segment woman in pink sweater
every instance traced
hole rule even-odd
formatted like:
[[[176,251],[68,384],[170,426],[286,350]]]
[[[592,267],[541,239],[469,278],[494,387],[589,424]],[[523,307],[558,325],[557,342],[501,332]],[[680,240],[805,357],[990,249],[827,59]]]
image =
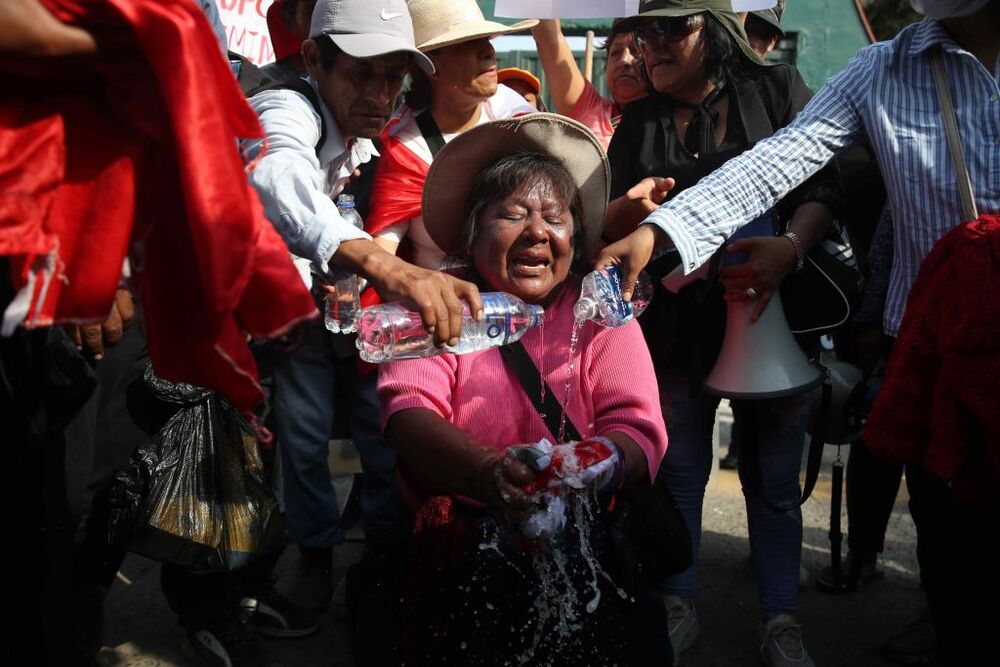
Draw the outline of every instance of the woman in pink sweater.
[[[603,613],[580,612],[574,623],[572,605],[555,615],[539,608],[531,580],[531,553],[541,549],[519,538],[517,527],[536,506],[535,473],[520,457],[522,446],[556,438],[497,349],[390,363],[380,368],[379,387],[386,437],[398,450],[400,483],[416,514],[416,559],[437,553],[437,560],[417,566],[443,573],[449,595],[433,589],[435,601],[415,600],[423,626],[408,637],[437,637],[416,650],[418,661],[448,657],[473,665],[480,659],[494,665],[497,650],[541,662],[570,663],[592,660],[594,650],[610,656],[626,649],[656,654],[660,665],[670,643],[653,641],[657,629],[647,626],[656,613],[616,596],[614,587],[599,600]],[[583,327],[573,359],[568,354],[581,277],[599,239],[608,193],[609,171],[602,147],[585,126],[553,114],[536,114],[473,128],[447,145],[432,165],[424,192],[425,225],[437,244],[453,258],[467,264],[466,273],[485,291],[503,291],[545,308],[545,325],[531,330],[520,340],[537,369],[560,401],[571,378],[566,417],[608,457],[594,483],[599,496],[607,498],[621,485],[651,481],[667,446],[651,359],[636,321],[608,330],[588,321]],[[551,631],[559,634],[558,647],[538,637]],[[486,552],[503,554],[502,563],[490,565]],[[563,551],[587,536],[566,536]],[[642,627],[641,648],[628,638]],[[520,624],[498,637],[514,618]],[[491,549],[476,544],[486,538]],[[629,664],[646,664],[639,656]]]

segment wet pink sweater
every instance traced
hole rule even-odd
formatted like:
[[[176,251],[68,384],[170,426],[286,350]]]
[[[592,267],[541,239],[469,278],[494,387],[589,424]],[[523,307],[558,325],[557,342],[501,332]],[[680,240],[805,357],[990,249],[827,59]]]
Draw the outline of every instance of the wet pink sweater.
[[[518,444],[538,442],[541,438],[554,439],[513,373],[508,370],[496,348],[481,352],[393,362],[379,366],[378,392],[382,410],[383,428],[394,413],[415,407],[430,410],[487,445],[502,449]],[[645,453],[653,478],[667,447],[667,436],[659,405],[657,385],[650,356],[637,321],[615,329],[606,329],[590,321],[583,325],[575,355],[568,415],[584,437],[617,432],[630,436]],[[561,403],[566,389],[569,342],[574,319],[572,308],[579,294],[580,279],[571,277],[545,312],[544,326],[529,330],[520,340]]]

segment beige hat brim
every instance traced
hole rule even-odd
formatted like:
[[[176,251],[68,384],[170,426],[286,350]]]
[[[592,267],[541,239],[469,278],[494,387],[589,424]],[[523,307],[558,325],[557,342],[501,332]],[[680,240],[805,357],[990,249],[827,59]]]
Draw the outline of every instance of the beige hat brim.
[[[492,37],[519,32],[529,29],[538,24],[538,20],[534,19],[520,21],[511,25],[507,25],[496,22],[483,20],[463,22],[454,26],[441,34],[436,35],[431,39],[416,45],[419,50],[425,52],[451,45],[486,37]]]
[[[585,245],[582,249],[588,259],[595,251],[601,235],[610,191],[610,168],[604,149],[591,131],[577,121],[552,113],[534,113],[511,119],[496,121],[474,127],[451,140],[433,160],[424,186],[422,202],[423,221],[428,233],[437,245],[449,255],[457,249],[465,223],[467,200],[477,177],[481,171],[502,157],[527,152],[543,153],[558,159],[566,168],[577,187],[581,198]]]

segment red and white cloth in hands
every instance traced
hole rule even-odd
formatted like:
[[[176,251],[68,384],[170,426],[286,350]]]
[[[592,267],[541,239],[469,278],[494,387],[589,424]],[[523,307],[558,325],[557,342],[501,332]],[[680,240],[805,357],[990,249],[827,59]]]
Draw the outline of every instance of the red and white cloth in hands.
[[[537,502],[537,507],[522,524],[522,532],[531,539],[547,540],[562,533],[566,523],[566,505],[565,496],[569,493],[592,488],[602,494],[618,488],[624,480],[624,457],[618,445],[608,438],[597,436],[582,441],[553,445],[546,438],[533,445],[518,446],[514,455],[536,472],[536,480],[524,488]]]

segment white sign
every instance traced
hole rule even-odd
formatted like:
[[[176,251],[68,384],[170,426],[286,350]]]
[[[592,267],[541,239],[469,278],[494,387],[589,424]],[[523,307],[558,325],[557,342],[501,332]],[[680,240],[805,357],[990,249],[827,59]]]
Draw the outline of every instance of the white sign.
[[[744,12],[761,10],[774,8],[777,3],[777,0],[732,0],[733,12]]]
[[[275,60],[274,51],[272,46],[266,21],[266,12],[274,0],[216,0],[222,21],[225,26],[229,50],[241,54],[256,65],[264,65]]]
[[[512,18],[573,18],[594,19],[632,16],[638,13],[639,0],[496,0],[494,13],[495,17]]]

